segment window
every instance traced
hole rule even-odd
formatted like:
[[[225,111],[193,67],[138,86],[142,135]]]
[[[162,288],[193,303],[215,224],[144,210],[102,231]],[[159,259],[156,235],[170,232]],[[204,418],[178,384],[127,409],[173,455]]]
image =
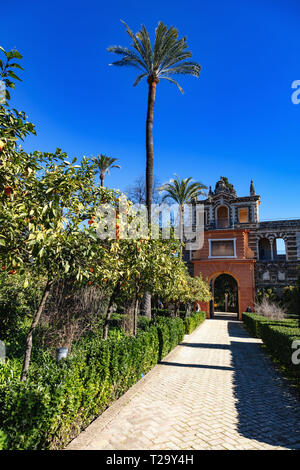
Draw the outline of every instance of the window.
[[[277,238],[275,241],[273,251],[274,249],[274,259],[277,260],[282,260],[282,261],[286,260],[286,247],[285,240],[281,238]]]
[[[212,258],[235,258],[236,256],[236,239],[209,239],[209,257]]]
[[[229,226],[229,212],[227,207],[225,206],[222,206],[218,207],[216,215],[217,215],[217,228],[228,228]]]
[[[248,212],[248,208],[240,208],[239,211],[239,222],[242,223],[248,223],[249,221]]]

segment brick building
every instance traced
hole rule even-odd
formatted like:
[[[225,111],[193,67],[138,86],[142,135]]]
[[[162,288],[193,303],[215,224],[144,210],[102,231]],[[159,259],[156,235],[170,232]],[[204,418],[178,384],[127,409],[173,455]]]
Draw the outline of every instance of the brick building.
[[[275,288],[280,296],[283,287],[294,284],[299,273],[296,268],[300,263],[300,220],[283,220],[263,222],[259,222],[259,208],[261,200],[260,196],[255,193],[253,182],[251,181],[249,197],[238,197],[234,188],[225,177],[221,177],[216,184],[214,192],[210,187],[207,199],[194,203],[204,205],[204,243],[201,249],[192,251],[185,251],[185,258],[193,274],[198,276],[201,272],[203,278],[209,281],[213,296],[217,280],[220,276],[226,274],[227,278],[231,277],[236,291],[236,309],[240,318],[242,313],[248,306],[253,307],[256,289]],[[210,317],[213,313],[215,302],[213,301],[209,304],[200,305]]]

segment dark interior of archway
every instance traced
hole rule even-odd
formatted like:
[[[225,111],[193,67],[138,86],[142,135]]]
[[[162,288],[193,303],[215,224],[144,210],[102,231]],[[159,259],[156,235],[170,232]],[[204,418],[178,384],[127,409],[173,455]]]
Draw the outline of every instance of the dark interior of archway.
[[[231,276],[227,274],[222,274],[216,278],[214,285],[214,297],[215,311],[228,312],[238,312],[238,286],[236,280]],[[225,301],[227,296],[227,302]]]

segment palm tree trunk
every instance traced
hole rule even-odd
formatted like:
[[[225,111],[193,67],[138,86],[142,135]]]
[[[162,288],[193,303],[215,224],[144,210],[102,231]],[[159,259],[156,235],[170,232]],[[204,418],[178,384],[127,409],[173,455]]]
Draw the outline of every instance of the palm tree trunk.
[[[52,286],[52,281],[47,281],[40,304],[33,320],[30,328],[27,335],[26,342],[26,349],[20,381],[25,381],[27,376],[28,371],[31,357],[32,346],[33,344],[32,339],[34,330],[38,323],[44,308]]]
[[[146,204],[148,212],[148,217],[149,229],[151,225],[152,192],[153,190],[153,163],[154,159],[153,144],[153,123],[154,107],[156,91],[156,86],[159,80],[156,78],[149,78],[148,81],[149,86],[148,95],[147,119],[146,122]]]
[[[182,244],[184,239],[183,225],[184,217],[184,205],[180,205],[180,209],[179,207],[180,213],[180,241],[181,243]],[[183,249],[183,246],[181,245],[180,248],[180,256],[182,260]]]
[[[145,292],[145,293],[142,300],[141,307],[141,314],[151,319],[151,295],[149,292]]]
[[[105,186],[104,185],[104,179],[105,177],[103,173],[100,173],[100,175],[101,187]]]
[[[146,132],[146,203],[148,214],[148,220],[149,232],[151,229],[151,219],[152,203],[153,181],[153,163],[154,159],[153,142],[153,123],[154,107],[156,91],[156,86],[159,81],[157,78],[148,78],[148,83],[149,87],[148,92],[148,105],[147,109]],[[147,291],[144,296],[144,312],[147,317],[151,319],[151,294]]]

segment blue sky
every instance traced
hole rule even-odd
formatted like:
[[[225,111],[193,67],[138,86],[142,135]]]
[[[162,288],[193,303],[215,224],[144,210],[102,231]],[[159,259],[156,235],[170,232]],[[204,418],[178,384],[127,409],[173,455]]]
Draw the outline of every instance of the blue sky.
[[[181,94],[175,86],[165,81],[158,83],[154,117],[154,147],[155,155],[154,172],[163,183],[176,173],[181,177],[189,176],[213,187],[220,176],[227,176],[234,185],[239,196],[249,195],[250,179],[254,180],[256,191],[262,198],[260,209],[260,219],[271,219],[300,217],[299,197],[300,159],[300,106],[292,103],[292,81],[300,79],[300,5],[298,0],[239,0],[181,1],[175,0],[143,2],[134,0],[107,2],[97,1],[41,0],[11,0],[1,5],[1,22],[0,43],[7,51],[15,47],[23,56],[22,65],[25,70],[14,94],[13,104],[26,112],[32,122],[36,123],[37,137],[29,137],[24,144],[26,150],[54,151],[59,146],[72,157],[90,156],[102,153],[118,158],[122,169],[113,170],[105,182],[111,187],[124,189],[145,170],[145,126],[147,95],[147,82],[142,82],[134,88],[135,70],[108,66],[115,56],[105,50],[109,45],[120,44],[128,47],[130,41],[120,20],[125,20],[136,33],[142,23],[153,33],[159,20],[178,28],[180,36],[186,36],[194,59],[202,65],[201,78],[187,77],[178,78],[186,94]]]

